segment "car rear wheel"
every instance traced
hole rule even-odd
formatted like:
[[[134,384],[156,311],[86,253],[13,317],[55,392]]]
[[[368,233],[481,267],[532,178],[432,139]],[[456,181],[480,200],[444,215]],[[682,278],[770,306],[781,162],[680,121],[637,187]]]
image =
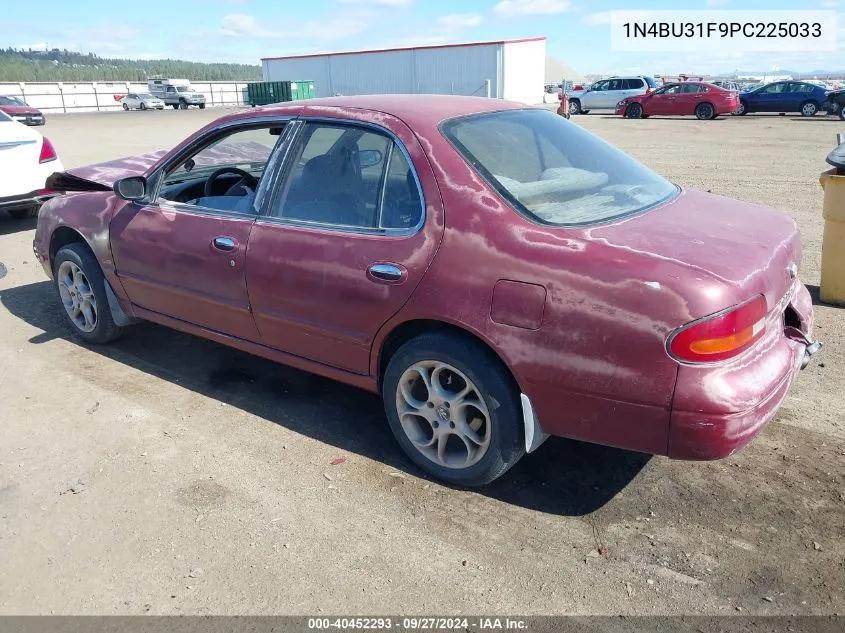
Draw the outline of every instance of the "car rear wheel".
[[[179,104],[174,104],[172,105],[173,109],[177,109],[179,108]]]
[[[180,100],[179,105],[179,109],[183,109],[184,110],[188,109],[188,105],[186,101],[182,100]]]
[[[481,486],[498,478],[517,462],[525,452],[518,390],[498,358],[482,346],[467,338],[447,333],[433,333],[419,336],[406,343],[393,355],[386,370],[382,390],[385,411],[392,431],[398,443],[413,462],[432,477],[458,486]]]
[[[737,108],[734,112],[733,114],[740,116],[747,114],[748,109],[746,103],[742,101],[740,101],[740,103]]]
[[[569,107],[569,111],[570,115],[576,115],[581,114],[581,105],[579,99],[570,100]]]
[[[202,103],[198,105],[199,109],[205,109],[206,105],[207,104]]]
[[[811,101],[809,101],[802,104],[801,109],[801,115],[804,117],[814,117],[818,110],[817,104]]]
[[[124,102],[122,105],[123,109],[128,112],[129,108],[128,104]]]
[[[38,208],[33,206],[34,207],[29,207],[14,209],[8,211],[9,215],[15,219],[21,220],[38,216]]]
[[[625,111],[625,118],[633,119],[637,119],[642,118],[643,112],[642,106],[638,103],[632,103],[628,105]]]
[[[697,119],[702,120],[709,120],[715,117],[715,109],[711,104],[707,103],[701,103],[696,107],[695,111],[695,115]]]
[[[142,110],[146,110],[147,109],[147,105],[142,101],[140,105],[140,109]]]
[[[115,324],[109,306],[105,288],[105,279],[96,258],[84,244],[73,243],[63,247],[57,252],[54,263],[54,278],[58,295],[67,317],[76,335],[87,343],[100,344],[107,343],[117,338],[124,329]]]

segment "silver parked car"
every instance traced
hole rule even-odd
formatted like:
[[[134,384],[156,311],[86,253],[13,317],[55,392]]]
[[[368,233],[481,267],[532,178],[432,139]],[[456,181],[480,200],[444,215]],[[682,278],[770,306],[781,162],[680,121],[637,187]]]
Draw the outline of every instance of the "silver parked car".
[[[149,93],[128,93],[122,101],[122,106],[124,110],[137,109],[143,110],[152,109],[164,110],[165,105],[163,101]]]
[[[624,77],[614,77],[597,81],[586,90],[577,95],[570,95],[570,114],[585,114],[591,110],[615,110],[617,104],[624,99],[648,93],[658,87],[654,78],[646,76],[628,76]]]

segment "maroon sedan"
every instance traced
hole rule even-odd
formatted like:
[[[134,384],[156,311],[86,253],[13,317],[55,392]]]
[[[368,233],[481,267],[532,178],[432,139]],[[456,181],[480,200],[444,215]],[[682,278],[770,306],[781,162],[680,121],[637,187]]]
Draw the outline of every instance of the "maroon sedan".
[[[135,320],[149,320],[382,394],[387,419],[402,449],[426,472],[449,483],[478,486],[496,479],[551,434],[682,459],[721,459],[745,445],[771,420],[798,371],[821,345],[811,340],[813,314],[809,293],[796,276],[802,251],[796,224],[783,213],[675,186],[600,139],[552,112],[497,100],[416,95],[343,97],[270,106],[230,115],[213,122],[169,152],[73,170],[50,178],[49,188],[68,192],[49,201],[40,212],[34,248],[78,337],[89,343],[107,343]]]
[[[12,96],[0,95],[0,111],[3,111],[15,120],[28,125],[40,126],[46,124],[46,119],[41,111],[28,105],[20,97]]]
[[[694,116],[701,120],[714,119],[719,116],[731,114],[739,107],[740,102],[737,91],[724,89],[706,82],[684,82],[668,84],[653,92],[623,99],[616,105],[616,114],[629,118],[646,118],[653,115]]]

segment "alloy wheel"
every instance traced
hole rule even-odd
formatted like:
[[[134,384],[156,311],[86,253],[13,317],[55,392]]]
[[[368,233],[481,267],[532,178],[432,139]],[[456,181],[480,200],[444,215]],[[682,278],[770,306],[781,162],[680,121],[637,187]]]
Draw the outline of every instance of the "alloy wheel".
[[[415,448],[429,460],[443,467],[455,469],[467,468],[479,462],[485,455],[490,445],[491,435],[490,415],[481,393],[472,381],[452,365],[439,361],[419,361],[404,371],[398,383],[396,394],[396,405],[402,430]]]
[[[82,332],[91,332],[97,327],[97,309],[96,298],[89,282],[81,268],[71,261],[63,261],[59,268],[57,275],[57,283],[63,306],[74,325]]]

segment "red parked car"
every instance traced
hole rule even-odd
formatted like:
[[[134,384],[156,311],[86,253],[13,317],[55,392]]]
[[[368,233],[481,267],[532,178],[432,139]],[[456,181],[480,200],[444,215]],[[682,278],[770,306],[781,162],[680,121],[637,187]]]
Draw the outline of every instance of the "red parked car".
[[[739,106],[739,97],[736,91],[728,90],[703,82],[684,82],[668,84],[653,92],[624,99],[616,105],[616,114],[635,119],[657,115],[694,116],[701,120],[714,119],[721,115],[732,114]]]
[[[16,121],[29,125],[39,126],[46,124],[46,118],[41,111],[26,104],[21,98],[14,96],[0,95],[0,111],[3,111]]]
[[[252,109],[216,120],[164,155],[141,156],[62,173],[48,180],[49,188],[67,192],[47,202],[40,214],[33,247],[77,336],[88,343],[110,342],[135,320],[149,320],[381,394],[391,430],[409,458],[432,476],[457,485],[481,485],[496,479],[551,434],[683,459],[721,459],[745,445],[771,420],[798,371],[821,344],[812,341],[813,312],[809,294],[796,275],[802,251],[797,226],[787,215],[754,205],[677,187],[584,129],[547,110],[503,101],[468,97],[380,95],[318,99]]]

